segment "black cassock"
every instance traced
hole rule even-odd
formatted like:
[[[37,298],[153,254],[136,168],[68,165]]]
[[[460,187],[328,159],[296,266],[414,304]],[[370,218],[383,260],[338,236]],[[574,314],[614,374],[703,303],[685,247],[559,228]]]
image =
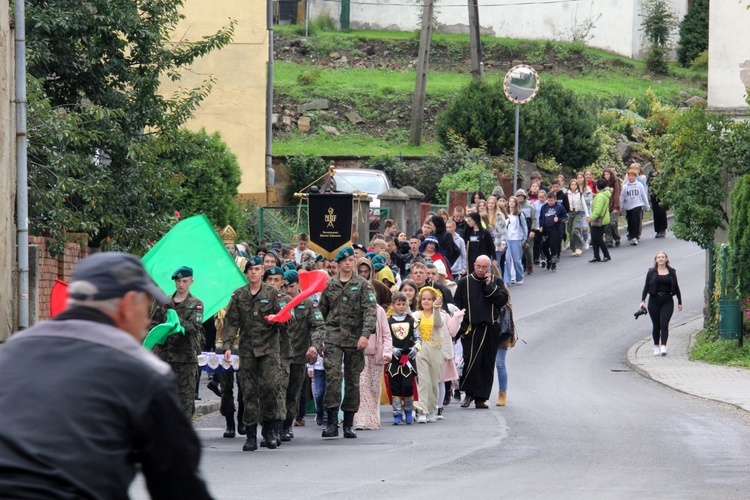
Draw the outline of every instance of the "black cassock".
[[[454,297],[455,305],[460,309],[467,309],[460,331],[463,350],[464,365],[460,381],[459,389],[475,399],[489,400],[491,393],[496,365],[495,361],[500,340],[499,326],[495,322],[502,307],[508,302],[508,294],[503,281],[494,276],[488,285],[484,279],[478,278],[474,272],[458,281]]]

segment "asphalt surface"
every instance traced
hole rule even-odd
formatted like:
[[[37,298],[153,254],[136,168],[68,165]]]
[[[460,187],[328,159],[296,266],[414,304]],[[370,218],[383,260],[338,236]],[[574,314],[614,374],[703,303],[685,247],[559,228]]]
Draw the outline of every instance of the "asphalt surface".
[[[719,403],[720,397],[686,395],[716,386],[711,381],[691,382],[688,365],[697,366],[696,379],[706,378],[706,368],[683,357],[703,305],[705,252],[668,234],[668,239],[653,239],[653,231],[645,227],[641,246],[612,248],[612,262],[589,264],[590,251],[577,258],[564,255],[556,273],[539,269],[511,291],[517,325],[522,341],[508,354],[509,386],[507,407],[485,410],[461,409],[455,401],[445,409],[446,419],[437,423],[395,427],[388,424],[390,407],[381,407],[383,429],[359,432],[358,440],[320,439],[320,429],[310,424],[295,428],[295,439],[276,450],[241,452],[242,438],[222,439],[224,420],[216,412],[197,418],[195,425],[204,445],[202,471],[216,498],[387,497],[433,498],[451,496],[530,498],[738,498],[750,498],[750,419],[738,401]],[[666,250],[679,276],[685,306],[682,313],[675,312],[669,357],[648,357],[649,318],[634,319],[646,272],[657,250]],[[141,479],[130,489],[133,498],[147,498]],[[665,385],[670,374],[683,385],[675,390]]]

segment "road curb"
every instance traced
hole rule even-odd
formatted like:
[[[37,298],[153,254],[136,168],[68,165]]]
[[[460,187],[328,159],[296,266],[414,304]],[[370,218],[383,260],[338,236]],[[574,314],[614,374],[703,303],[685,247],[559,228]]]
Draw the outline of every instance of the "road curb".
[[[210,413],[217,412],[220,408],[220,402],[208,402],[204,403],[196,403],[195,408],[195,413],[194,417],[204,416]]]

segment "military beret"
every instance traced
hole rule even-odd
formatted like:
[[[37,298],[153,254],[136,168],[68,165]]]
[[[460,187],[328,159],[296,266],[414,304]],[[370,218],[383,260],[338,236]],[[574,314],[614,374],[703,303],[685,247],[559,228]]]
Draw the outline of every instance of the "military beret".
[[[284,271],[292,270],[296,271],[297,269],[296,263],[293,261],[287,261],[281,266]]]
[[[254,256],[249,259],[248,260],[243,271],[246,272],[252,267],[257,266],[262,266],[263,264],[263,259],[258,256]]]
[[[320,254],[317,254],[315,258],[315,262],[319,262],[324,261],[326,260],[324,256]]]
[[[171,278],[173,280],[175,280],[193,276],[193,269],[187,266],[181,266],[174,272]]]
[[[370,251],[365,253],[365,258],[372,260],[377,254],[374,252]]]
[[[290,285],[290,284],[299,282],[299,278],[298,274],[296,270],[288,270],[284,272],[284,284],[286,285]]]
[[[337,254],[335,258],[335,262],[339,262],[345,259],[354,255],[354,252],[352,247],[348,246],[343,248],[337,253]]]
[[[284,271],[281,267],[275,266],[273,266],[265,271],[263,277],[264,282],[269,276],[277,275],[284,276]]]

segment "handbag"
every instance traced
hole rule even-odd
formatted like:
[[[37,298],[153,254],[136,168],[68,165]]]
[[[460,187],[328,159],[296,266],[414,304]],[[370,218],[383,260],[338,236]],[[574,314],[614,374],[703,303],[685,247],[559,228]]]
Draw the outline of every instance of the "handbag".
[[[496,322],[499,326],[500,342],[499,348],[511,348],[515,346],[517,339],[511,308],[506,305],[501,310]]]

